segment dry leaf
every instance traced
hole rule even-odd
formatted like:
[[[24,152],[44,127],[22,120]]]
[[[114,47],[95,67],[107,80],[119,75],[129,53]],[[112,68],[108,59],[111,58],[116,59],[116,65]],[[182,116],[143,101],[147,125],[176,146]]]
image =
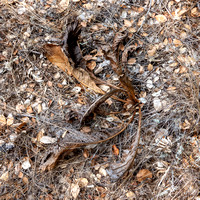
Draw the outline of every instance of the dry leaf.
[[[18,178],[23,178],[24,174],[20,171],[18,175]]]
[[[92,4],[88,3],[87,3],[83,5],[84,8],[89,9],[89,10],[93,8]]]
[[[84,59],[87,61],[93,60],[97,60],[97,57],[95,56],[90,55],[86,55],[85,57],[84,55]]]
[[[3,126],[7,124],[6,119],[4,115],[0,115],[0,124]]]
[[[184,27],[190,31],[191,31],[191,26],[187,24],[184,24]]]
[[[184,73],[188,71],[188,69],[186,67],[182,66],[180,66],[179,71],[179,73]]]
[[[138,182],[141,182],[148,178],[152,178],[152,174],[149,170],[145,169],[143,169],[139,171],[136,176]]]
[[[156,111],[160,111],[162,108],[162,101],[161,103],[160,99],[156,98],[153,100],[153,104]]]
[[[7,118],[7,125],[9,126],[13,124],[14,120],[14,118],[12,114],[9,114]]]
[[[0,180],[7,181],[9,177],[9,172],[8,171],[4,173],[3,173],[0,178]]]
[[[88,149],[84,149],[83,154],[84,157],[87,158],[89,157],[89,153]]]
[[[124,26],[127,27],[131,27],[132,26],[132,22],[128,20],[124,19]]]
[[[196,7],[192,9],[191,12],[192,17],[200,17],[200,12],[199,12],[197,7]]]
[[[42,109],[42,105],[40,104],[38,104],[37,109],[38,114],[41,113]]]
[[[119,149],[115,146],[117,145],[113,145],[112,147],[112,151],[114,155],[118,156],[119,154]]]
[[[127,198],[136,199],[136,196],[134,192],[130,191],[126,193]]]
[[[177,39],[173,39],[173,42],[176,47],[183,45],[182,44],[182,42],[181,41]]]
[[[131,58],[128,60],[128,64],[131,65],[135,63],[136,63],[136,59],[135,58]]]
[[[143,23],[145,19],[145,16],[142,16],[139,20],[137,24],[139,26],[141,26]]]
[[[200,72],[198,71],[192,71],[192,72],[194,76],[199,76],[200,74]]]
[[[159,23],[163,23],[167,21],[167,20],[166,16],[162,15],[156,15],[155,18]]]
[[[85,133],[90,133],[91,132],[91,128],[89,126],[86,126],[82,127],[81,131]]]
[[[181,39],[185,39],[187,37],[187,33],[185,31],[181,31],[180,36]]]
[[[190,123],[186,118],[184,122],[180,124],[180,128],[184,130],[187,130],[191,128],[191,124]]]
[[[28,178],[25,176],[22,178],[23,183],[28,184],[29,182]]]
[[[69,76],[70,74],[71,76],[72,68],[70,64],[68,59],[63,52],[60,46],[51,44],[46,44],[45,46],[44,44],[45,55],[51,63],[57,66],[62,70],[65,72],[68,72]]]
[[[149,57],[153,57],[155,54],[157,50],[157,47],[155,46],[153,46],[152,49],[148,50],[147,53]]]
[[[61,0],[59,4],[58,5],[58,12],[60,13],[67,9],[69,5],[69,0]]]
[[[106,177],[107,175],[107,173],[105,169],[101,167],[99,170],[99,173],[104,176]]]
[[[168,87],[167,89],[168,91],[172,91],[176,90],[176,87],[172,86],[173,87]]]
[[[134,28],[132,27],[128,29],[130,33],[135,33],[136,32],[136,28]]]
[[[169,44],[168,43],[168,39],[166,37],[163,43],[165,45]]]
[[[77,198],[80,191],[80,188],[78,184],[76,184],[72,183],[71,188],[71,193],[74,199],[76,199]]]
[[[97,93],[104,94],[104,93],[96,84],[91,78],[89,74],[84,69],[80,68],[78,69],[73,69],[72,74],[80,83],[96,92]]]
[[[148,71],[152,71],[153,69],[153,65],[151,64],[149,64],[147,68],[148,68]]]
[[[94,26],[91,26],[91,29],[95,31],[98,31],[99,29],[100,28],[96,25],[92,25]]]
[[[113,42],[112,50],[115,52],[117,51],[119,46],[122,41],[123,43],[123,41],[127,36],[127,34],[124,34],[120,32],[118,32],[117,34],[116,32]]]
[[[32,112],[33,114],[33,110],[31,106],[28,106],[27,109],[27,113],[31,114]]]
[[[88,63],[87,62],[87,66],[90,70],[94,70],[94,69],[96,66],[96,62],[94,61],[92,61]]]
[[[40,138],[40,142],[44,144],[51,144],[56,142],[57,140],[58,139],[47,136],[43,136]]]
[[[111,165],[109,170],[107,170],[108,173],[110,177],[113,181],[117,181],[125,172],[133,166],[134,159],[136,155],[139,142],[140,138],[141,123],[142,117],[141,111],[141,107],[139,107],[139,114],[138,127],[136,135],[131,145],[131,148],[125,157],[124,159],[123,157],[123,162],[117,163],[115,163]],[[135,112],[134,113],[128,123],[129,124],[130,124],[134,118]]]
[[[39,142],[44,135],[45,130],[43,129],[41,129],[41,132],[40,130],[36,137],[37,141]]]
[[[168,66],[172,67],[176,67],[178,64],[178,62],[173,62],[175,63],[172,63]]]
[[[65,72],[68,72],[68,74],[73,75],[80,83],[89,88],[93,90],[98,93],[104,94],[104,93],[95,83],[91,78],[89,74],[84,69],[80,68],[72,68],[68,60],[68,59],[63,52],[60,46],[55,45],[51,44],[52,45],[48,44],[44,46],[45,52],[46,50],[45,54],[49,60],[51,62],[56,65],[62,70]]]

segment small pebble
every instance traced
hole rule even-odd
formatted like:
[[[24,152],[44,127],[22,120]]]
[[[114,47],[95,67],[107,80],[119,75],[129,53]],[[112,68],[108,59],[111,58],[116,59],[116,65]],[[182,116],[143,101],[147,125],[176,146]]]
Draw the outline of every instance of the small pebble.
[[[154,87],[153,84],[152,80],[147,80],[147,86],[146,84],[147,88],[149,88],[150,89]]]
[[[108,175],[107,174],[106,170],[105,169],[101,167],[99,170],[99,173],[104,176]]]

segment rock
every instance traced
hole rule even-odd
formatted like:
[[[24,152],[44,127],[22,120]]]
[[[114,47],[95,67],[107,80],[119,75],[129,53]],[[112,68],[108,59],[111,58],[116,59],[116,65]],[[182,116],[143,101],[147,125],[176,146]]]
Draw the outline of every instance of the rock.
[[[127,198],[131,198],[132,199],[136,198],[136,196],[134,192],[130,191],[126,193]]]
[[[161,90],[158,91],[153,93],[152,94],[153,97],[157,97],[160,96],[161,92]]]
[[[25,169],[25,170],[30,168],[31,166],[31,164],[28,158],[22,163],[22,168]]]
[[[152,80],[147,80],[147,86],[146,84],[147,88],[149,88],[150,89],[154,87],[153,84]]]
[[[41,143],[46,144],[51,144],[56,142],[57,140],[58,139],[47,136],[42,136],[40,140]]]
[[[86,187],[88,184],[88,180],[85,178],[80,178],[79,180],[78,178],[78,183],[80,187]]]
[[[160,100],[161,99],[156,98],[153,100],[153,104],[156,111],[160,111],[162,108],[162,104]]]
[[[99,170],[99,173],[104,176],[107,176],[107,173],[105,169],[101,167]]]

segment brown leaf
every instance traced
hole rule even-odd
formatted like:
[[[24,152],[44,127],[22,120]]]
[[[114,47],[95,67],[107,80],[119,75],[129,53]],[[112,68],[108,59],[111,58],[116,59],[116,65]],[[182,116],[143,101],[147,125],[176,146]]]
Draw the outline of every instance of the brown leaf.
[[[183,45],[182,44],[182,42],[181,41],[177,39],[173,39],[173,42],[176,47]]]
[[[91,132],[91,128],[89,126],[86,126],[82,127],[81,131],[84,133],[90,133]]]
[[[9,178],[9,172],[7,171],[5,172],[0,176],[0,180],[5,181],[7,181]]]
[[[87,72],[83,69],[82,68],[76,69],[74,68],[72,72],[72,74],[80,83],[96,92],[97,93],[104,94],[104,93],[96,84],[91,78],[88,72]]]
[[[2,126],[6,125],[6,119],[4,115],[0,115],[0,125],[4,125]]]
[[[68,72],[71,76],[72,68],[67,57],[66,57],[61,48],[62,47],[52,44],[46,44],[45,46],[44,44],[45,55],[51,63],[57,66],[62,70],[65,72]]]
[[[121,61],[122,63],[126,63],[127,62],[128,54],[128,53],[136,50],[137,46],[138,45],[130,45],[130,46],[126,48],[122,54],[122,58]],[[133,59],[132,61],[134,61]]]
[[[176,90],[176,87],[172,86],[167,88],[168,91],[172,91]]]
[[[140,170],[136,176],[138,182],[141,182],[148,178],[152,178],[152,174],[149,170],[145,169],[141,169],[143,170]]]
[[[112,148],[113,154],[117,156],[119,155],[119,149],[115,146],[117,145],[113,145]]]
[[[59,4],[58,3],[58,8],[57,8],[59,13],[60,13],[67,9],[69,5],[69,0],[61,0]]]
[[[89,153],[88,149],[84,149],[83,154],[84,157],[87,158],[89,157]]]
[[[167,21],[167,20],[166,16],[162,15],[156,15],[155,18],[158,22],[163,23]]]
[[[107,93],[101,97],[96,100],[88,109],[83,116],[81,120],[81,124],[83,124],[83,123],[90,114],[95,111],[95,107],[96,108],[101,104],[104,102],[110,97],[114,94],[120,91],[121,90],[115,89]]]
[[[196,7],[192,9],[191,12],[192,17],[200,17],[200,12],[199,12],[197,7]]]
[[[90,61],[92,62],[87,63],[87,67],[91,70],[93,70],[96,66],[96,62],[94,61]]]
[[[157,50],[157,47],[155,46],[153,46],[152,49],[148,50],[147,53],[149,57],[153,57],[155,54]]]
[[[68,72],[68,74],[73,75],[80,83],[98,93],[104,94],[104,93],[95,83],[91,78],[89,74],[84,69],[80,68],[72,68],[67,57],[62,50],[60,46],[55,45],[51,44],[48,44],[44,46],[45,52],[45,54],[49,61],[56,65],[62,70],[65,72]]]
[[[124,34],[120,32],[116,33],[116,34],[114,38],[113,43],[113,44],[112,48],[115,53],[118,49],[120,43],[126,38],[127,34]]]
[[[132,22],[128,20],[124,19],[124,26],[127,27],[131,27],[132,26]]]
[[[66,155],[70,153],[75,149],[76,149],[78,145],[72,145],[70,146],[65,146],[67,147],[60,149],[56,149],[55,147],[53,154],[52,152],[52,155],[50,151],[50,156],[48,153],[47,157],[48,155],[49,157],[46,162],[42,163],[41,167],[40,165],[40,170],[43,171],[48,170],[52,170],[55,166],[60,156],[64,153],[66,154],[64,155]]]
[[[152,71],[153,69],[153,65],[151,64],[149,64],[147,68],[148,68],[148,71]]]
[[[131,58],[128,60],[128,64],[131,65],[135,63],[136,63],[136,59],[135,58]]]

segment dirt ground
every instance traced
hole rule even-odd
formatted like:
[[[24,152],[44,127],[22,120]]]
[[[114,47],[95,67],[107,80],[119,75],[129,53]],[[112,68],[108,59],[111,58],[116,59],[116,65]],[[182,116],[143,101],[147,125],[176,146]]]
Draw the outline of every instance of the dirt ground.
[[[200,109],[199,101],[200,55],[199,41],[200,37],[200,2],[193,0],[146,0],[142,1],[130,0],[90,0],[61,0],[1,0],[0,5],[0,177],[0,199],[42,199],[46,200],[59,199],[123,200],[130,199],[188,199],[200,200],[200,138],[199,131]],[[126,95],[122,93],[117,95],[122,101],[111,98],[101,105],[90,121],[83,125],[80,131],[76,131],[80,126],[80,119],[93,102],[103,95],[84,85],[75,77],[64,72],[48,60],[44,50],[44,45],[49,44],[63,45],[63,40],[69,20],[74,20],[78,19],[82,27],[78,42],[88,69],[90,69],[94,76],[110,84],[99,84],[99,88],[107,93],[111,90],[112,86],[120,87],[119,78],[112,67],[112,62],[106,58],[103,51],[112,51],[113,42],[116,34],[123,32],[126,37],[119,46],[120,52],[124,52],[129,48],[126,55],[127,61],[123,66],[123,71],[128,77],[140,102],[142,112],[141,129],[141,135],[134,162],[123,176],[116,174],[111,170],[113,166],[124,161],[136,136],[138,129],[139,115],[137,109],[134,119],[121,134],[105,142],[77,148],[59,156],[54,168],[49,170],[42,170],[42,166],[51,158],[52,153],[61,141],[66,144],[81,142],[87,142],[92,138],[104,139],[105,135],[111,133],[129,120],[131,116],[131,105]],[[130,45],[134,46],[134,50],[129,49]],[[76,67],[71,59],[71,66]]]

